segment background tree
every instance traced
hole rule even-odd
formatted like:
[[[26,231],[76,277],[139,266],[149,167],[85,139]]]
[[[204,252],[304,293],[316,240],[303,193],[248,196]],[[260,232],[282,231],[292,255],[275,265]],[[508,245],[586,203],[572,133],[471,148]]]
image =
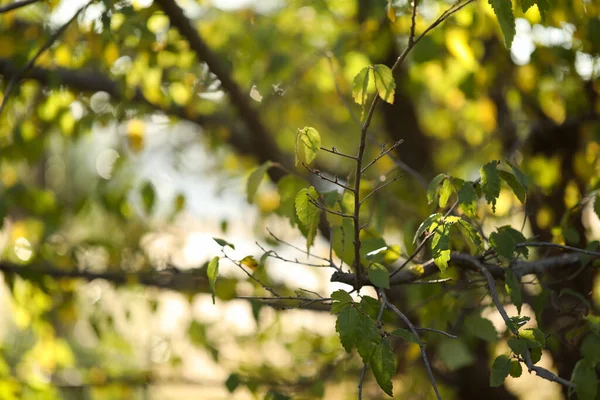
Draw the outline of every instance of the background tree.
[[[173,0],[64,2],[27,0],[0,3],[0,66],[2,101],[0,108],[0,210],[4,219],[2,269],[12,315],[3,336],[0,390],[4,398],[128,398],[148,395],[147,388],[170,382],[200,384],[200,393],[207,394],[207,382],[188,382],[185,342],[207,352],[221,372],[215,381],[237,396],[250,393],[269,398],[355,397],[378,398],[393,393],[408,398],[512,399],[524,395],[503,379],[527,371],[560,385],[563,397],[596,398],[600,338],[595,270],[599,255],[599,75],[600,7],[591,1],[529,1],[387,2],[383,1],[179,2]],[[207,201],[206,182],[216,177],[224,198],[244,198],[259,209],[255,219],[242,212],[200,229],[220,238],[206,252],[189,244],[190,217],[218,213],[219,203]],[[146,323],[159,315],[169,291],[189,298],[193,315],[175,333],[155,335]],[[254,330],[223,333],[223,325],[193,311],[195,305],[211,298],[218,309],[240,303],[254,319]],[[295,274],[308,270],[320,279],[317,292],[297,287]],[[326,327],[322,330],[289,329],[297,308],[303,317]],[[235,240],[237,226],[251,227],[257,246]],[[257,350],[279,344],[278,361],[256,356]],[[180,249],[202,253],[196,266]],[[300,246],[290,227],[305,238]],[[231,199],[223,209],[242,207]]]

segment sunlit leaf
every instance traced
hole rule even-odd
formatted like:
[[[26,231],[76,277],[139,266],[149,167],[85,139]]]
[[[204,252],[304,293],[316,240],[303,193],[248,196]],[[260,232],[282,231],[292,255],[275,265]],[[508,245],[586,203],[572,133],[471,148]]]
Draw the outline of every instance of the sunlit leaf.
[[[303,163],[310,164],[315,159],[317,154],[321,147],[321,138],[317,130],[311,127],[306,127],[302,129],[299,129],[296,138],[296,165],[301,162]]]
[[[498,170],[499,174],[502,179],[510,186],[513,192],[517,197],[522,204],[526,201],[526,190],[516,178],[514,175],[506,171]]]
[[[440,189],[440,185],[444,179],[448,177],[444,174],[439,174],[428,184],[427,195],[428,203],[430,204],[434,202],[437,198]]]
[[[356,75],[353,81],[352,95],[355,102],[359,104],[364,106],[366,104],[368,95],[368,88],[370,76],[372,75],[371,68],[369,67],[365,67]]]
[[[444,180],[442,185],[440,189],[439,190],[439,207],[441,208],[445,208],[451,195],[454,193],[455,189],[450,179],[445,179],[447,180]]]
[[[373,68],[376,89],[380,98],[388,103],[393,104],[394,100],[395,91],[396,85],[391,69],[385,65],[381,64],[376,64]]]
[[[215,304],[215,284],[218,277],[219,263],[219,257],[216,257],[212,258],[208,265],[207,270],[207,275],[209,280],[209,284],[211,291],[213,304]]]
[[[387,12],[388,19],[392,22],[395,22],[396,20],[396,12],[393,5],[393,0],[388,0],[386,8]]]
[[[419,227],[413,239],[413,243],[416,243],[417,239],[425,232],[429,230],[429,228],[433,226],[436,227],[438,226],[438,221],[440,221],[443,216],[439,213],[437,213],[429,216]]]
[[[254,271],[258,268],[259,264],[257,260],[251,255],[247,255],[249,256],[245,256],[241,261],[240,259],[240,264],[241,264],[249,268]]]

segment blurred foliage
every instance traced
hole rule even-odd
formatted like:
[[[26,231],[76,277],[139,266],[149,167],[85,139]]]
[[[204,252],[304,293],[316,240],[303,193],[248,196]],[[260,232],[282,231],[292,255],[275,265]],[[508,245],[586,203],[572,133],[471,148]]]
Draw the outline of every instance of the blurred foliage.
[[[53,0],[41,1],[0,14],[0,222],[0,267],[4,276],[0,366],[0,399],[147,399],[147,387],[163,382],[186,383],[187,354],[196,350],[221,369],[213,375],[224,399],[234,395],[271,399],[300,398],[354,398],[362,364],[358,356],[344,354],[332,317],[318,310],[308,320],[330,326],[327,331],[287,327],[289,320],[260,301],[233,300],[241,295],[270,296],[258,280],[288,297],[298,293],[266,272],[277,253],[235,261],[250,268],[249,276],[215,277],[220,268],[212,253],[184,274],[170,257],[152,251],[152,245],[178,221],[192,220],[194,201],[206,209],[203,195],[189,194],[190,180],[217,177],[223,190],[249,175],[247,198],[260,215],[242,222],[257,227],[257,239],[273,247],[282,246],[261,228],[275,216],[284,217],[307,238],[307,248],[314,244],[323,218],[310,199],[319,199],[341,215],[354,211],[354,197],[334,192],[332,182],[313,180],[300,163],[294,168],[294,154],[328,177],[351,183],[353,160],[319,151],[319,147],[354,155],[359,144],[360,126],[374,95],[392,104],[378,104],[369,131],[365,160],[380,156],[382,144],[405,140],[391,155],[380,159],[362,176],[361,199],[386,180],[402,177],[364,202],[361,262],[376,265],[368,276],[382,287],[388,283],[381,271],[416,250],[415,231],[425,232],[456,199],[470,223],[452,221],[434,240],[445,245],[429,252],[445,270],[450,249],[475,253],[482,248],[474,232],[485,232],[504,263],[523,256],[523,225],[526,237],[597,251],[600,177],[600,3],[588,0],[522,1],[513,3],[514,22],[505,11],[511,2],[476,0],[420,39],[392,78],[389,68],[407,45],[412,19],[412,4],[401,0],[180,1],[186,16],[268,129],[264,138],[257,138],[231,92],[200,57],[158,1],[93,0],[89,3]],[[481,284],[463,288],[464,274],[450,267],[441,277],[462,282],[403,286],[402,308],[422,326],[457,332],[458,341],[425,332],[444,399],[470,396],[511,400],[510,391],[478,392],[475,388],[501,385],[506,375],[519,375],[509,359],[497,358],[508,335],[493,333]],[[528,309],[548,337],[545,346],[561,376],[581,383],[576,391],[580,399],[595,398],[598,342],[598,292],[593,271],[561,286],[552,281],[526,285],[507,279],[503,300]],[[202,300],[243,305],[236,311],[252,314],[254,330],[240,333],[218,328],[220,323],[202,315],[191,316],[173,335],[151,331],[164,301],[160,288],[175,290],[190,308]],[[374,372],[378,382],[391,373],[399,398],[434,398],[416,343],[389,337],[376,343],[378,350],[398,357]],[[354,264],[352,220],[328,214],[333,252],[348,265]],[[421,34],[452,2],[422,0],[416,16],[416,35]],[[170,194],[141,170],[150,164],[188,178]],[[219,245],[228,251],[238,243],[226,235],[230,221],[223,220]],[[365,384],[366,399],[383,396],[370,377]],[[547,305],[570,310],[570,319],[554,319]],[[56,39],[52,37],[79,7],[87,7]],[[45,43],[49,44],[29,70],[24,68]],[[512,160],[497,176],[495,160]],[[543,248],[529,256],[534,259],[555,254]],[[362,302],[351,313],[374,311]],[[386,311],[382,321],[398,326]],[[473,184],[481,175],[484,189]],[[0,0],[0,10],[13,1]],[[296,308],[296,301],[281,307]]]

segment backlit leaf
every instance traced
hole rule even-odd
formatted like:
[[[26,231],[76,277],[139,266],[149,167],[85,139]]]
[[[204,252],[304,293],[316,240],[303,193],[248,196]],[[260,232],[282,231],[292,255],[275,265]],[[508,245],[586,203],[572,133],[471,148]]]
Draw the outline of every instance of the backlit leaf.
[[[253,204],[255,196],[259,186],[265,174],[272,165],[272,164],[269,160],[258,167],[252,172],[248,178],[246,190],[247,194],[247,199],[248,203]]]
[[[321,147],[321,137],[317,130],[311,127],[306,127],[302,129],[299,129],[296,138],[296,160],[295,164],[298,165],[300,162],[310,164],[315,159],[317,154]]]
[[[500,177],[497,168],[498,161],[493,161],[486,164],[480,169],[481,181],[481,186],[483,189],[488,204],[492,204],[492,209],[495,213],[495,208],[496,202],[500,194],[501,184]]]
[[[506,171],[498,170],[499,174],[502,179],[510,186],[513,192],[517,197],[522,204],[526,201],[526,190],[516,178],[514,175]]]
[[[355,102],[359,104],[364,106],[367,101],[369,80],[372,73],[370,67],[365,67],[356,75],[353,81],[352,95]]]
[[[442,182],[442,181],[448,177],[444,174],[438,174],[435,178],[434,177],[430,183],[429,183],[427,191],[427,196],[428,202],[429,204],[433,203],[436,199],[438,195],[439,191],[439,186]]]
[[[385,65],[381,64],[376,64],[373,68],[376,89],[380,98],[388,103],[393,104],[394,100],[395,91],[396,85],[391,69]]]
[[[219,261],[219,257],[214,257],[209,263],[207,269],[207,276],[209,280],[209,284],[211,291],[213,304],[215,304],[215,284],[218,277]]]

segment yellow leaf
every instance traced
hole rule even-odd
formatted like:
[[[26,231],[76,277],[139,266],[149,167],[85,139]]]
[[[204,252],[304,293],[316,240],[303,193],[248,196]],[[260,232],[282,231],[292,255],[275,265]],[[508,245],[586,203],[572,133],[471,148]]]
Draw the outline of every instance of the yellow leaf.
[[[106,45],[104,52],[104,60],[108,65],[112,65],[119,57],[119,55],[120,55],[118,46],[113,42],[111,42]]]
[[[387,15],[388,17],[391,22],[395,22],[396,20],[396,12],[393,6],[393,2],[392,0],[388,0],[387,9]]]
[[[243,265],[253,270],[253,271],[257,269],[259,264],[258,263],[254,257],[250,255],[243,258],[240,262]]]
[[[144,122],[138,119],[133,119],[128,122],[127,129],[127,134],[129,146],[136,152],[143,150],[144,140],[145,126]]]

